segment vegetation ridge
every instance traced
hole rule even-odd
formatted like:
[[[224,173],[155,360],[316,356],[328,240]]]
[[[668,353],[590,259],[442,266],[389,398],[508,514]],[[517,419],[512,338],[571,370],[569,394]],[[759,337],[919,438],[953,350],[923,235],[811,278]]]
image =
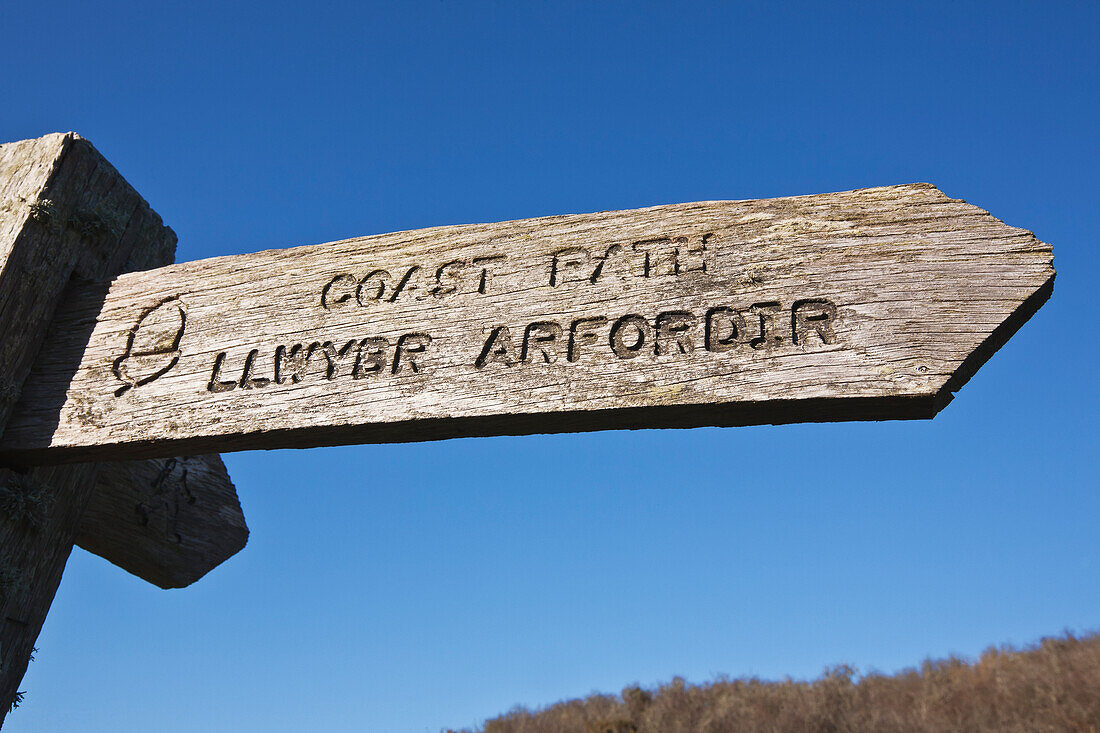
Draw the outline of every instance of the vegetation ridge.
[[[586,698],[560,702],[536,711],[521,707],[487,721],[481,728],[446,733],[733,733],[765,731],[769,733],[832,733],[842,731],[873,731],[887,733],[950,733],[966,731],[1100,733],[1100,632],[1077,636],[1067,631],[1064,636],[1043,639],[1020,650],[1009,645],[988,648],[976,661],[957,657],[924,661],[919,668],[908,668],[890,676],[876,672],[861,674],[853,667],[845,664],[827,668],[815,681],[766,681],[756,678],[720,679],[693,686],[678,677],[652,690],[630,685],[618,695],[594,694]]]

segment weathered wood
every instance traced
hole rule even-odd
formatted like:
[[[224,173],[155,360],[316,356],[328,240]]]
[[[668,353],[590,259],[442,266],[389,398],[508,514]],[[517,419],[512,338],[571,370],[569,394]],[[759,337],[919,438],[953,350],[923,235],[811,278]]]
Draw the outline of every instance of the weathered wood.
[[[137,576],[162,588],[180,588],[191,584],[243,548],[249,534],[235,489],[219,456],[210,455],[101,464],[97,484],[83,515],[75,544]]]
[[[56,134],[0,146],[0,317],[1,329],[21,335],[0,340],[0,427],[6,423],[60,296],[71,277],[92,279],[171,262],[175,244],[174,233],[161,234],[162,222],[87,142],[74,135]],[[144,246],[133,247],[140,240]]]
[[[0,428],[2,432],[59,301],[63,299],[69,279],[100,280],[125,271],[159,266],[172,262],[176,236],[88,142],[72,134],[57,134],[38,139],[0,145]],[[97,463],[25,470],[0,469],[0,724],[9,709],[58,584],[99,469]]]
[[[52,467],[36,467],[24,474],[0,467],[0,503],[3,507],[0,523],[0,672],[0,726],[14,700],[40,631],[59,584],[73,544],[73,537],[96,477],[98,464],[78,464]]]
[[[707,202],[489,224],[443,227],[179,264],[81,288],[68,298],[17,411],[0,443],[0,454],[11,461],[50,462],[224,450],[600,429],[932,417],[970,376],[1051,294],[1054,275],[1051,247],[926,183],[757,201]]]

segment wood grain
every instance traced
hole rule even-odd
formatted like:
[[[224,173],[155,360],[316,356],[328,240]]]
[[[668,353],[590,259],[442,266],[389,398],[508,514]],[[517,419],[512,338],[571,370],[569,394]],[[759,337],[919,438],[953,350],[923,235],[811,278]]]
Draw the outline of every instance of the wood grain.
[[[0,146],[0,321],[4,328],[19,332],[21,337],[0,339],[0,426],[5,424],[46,333],[46,329],[70,277],[92,280],[130,270],[171,263],[176,237],[86,141],[74,135],[55,134]]]
[[[126,268],[170,263],[176,237],[89,144],[74,135],[57,135],[0,146],[0,425],[3,429],[67,284],[72,277],[92,279],[112,276]],[[99,470],[94,463],[52,468],[38,468],[23,472],[0,469],[0,625],[0,723],[9,710],[70,552],[76,529]]]
[[[162,588],[180,588],[190,585],[243,548],[249,534],[235,489],[219,455],[104,463],[100,465],[98,480],[80,524],[76,544],[139,577]]]
[[[68,297],[0,447],[5,460],[31,463],[164,455],[178,453],[601,429],[931,417],[990,355],[1050,296],[1054,275],[1050,246],[927,183],[755,201],[706,202],[488,224],[441,227],[185,263],[85,286]]]
[[[112,167],[87,141],[70,133],[0,145],[0,432],[5,426],[59,303],[65,300],[70,280],[101,280],[122,272],[164,265],[172,261],[176,236]],[[7,714],[26,669],[35,642],[57,588],[84,511],[97,480],[99,464],[85,464],[29,469],[0,468],[0,724]]]

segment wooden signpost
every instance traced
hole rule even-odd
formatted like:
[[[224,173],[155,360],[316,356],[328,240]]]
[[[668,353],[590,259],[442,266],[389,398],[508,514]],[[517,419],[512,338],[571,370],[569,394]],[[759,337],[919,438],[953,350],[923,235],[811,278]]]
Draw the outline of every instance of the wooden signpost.
[[[118,565],[165,588],[193,581],[243,546],[247,534],[234,489],[216,456],[116,464],[86,463],[53,468],[0,464],[0,723],[18,696],[18,687],[75,540]],[[0,432],[4,428],[47,333],[48,325],[72,282],[109,278],[119,273],[171,263],[176,236],[90,144],[76,136],[59,134],[0,146]]]
[[[122,248],[61,293],[69,264],[50,275],[49,298],[28,322],[10,310],[0,311],[4,333],[24,332],[0,351],[0,364],[20,376],[0,417],[0,463],[18,470],[51,464],[49,479],[63,485],[74,515],[55,541],[70,544],[93,477],[61,480],[92,461],[160,460],[116,470],[106,499],[86,515],[82,544],[161,586],[185,585],[240,547],[247,535],[231,485],[210,459],[172,459],[168,456],[234,450],[585,430],[933,417],[974,373],[1051,295],[1054,277],[1050,245],[924,183],[766,200],[710,202],[419,230],[172,265],[147,258],[135,267],[122,265],[127,238],[155,249],[169,237],[157,218],[143,235],[115,237]],[[226,512],[192,512],[148,489],[182,468],[211,480],[210,506],[228,506]],[[34,229],[25,277],[44,277],[47,248],[73,249]],[[134,562],[134,530],[120,519],[134,503],[146,507],[140,526],[161,528]],[[171,546],[182,516],[195,540],[189,554]],[[79,204],[55,215],[79,229]],[[0,187],[17,175],[0,167]],[[98,186],[87,182],[74,201]]]
[[[248,531],[236,492],[218,455],[206,455],[167,459],[102,463],[99,468],[97,482],[82,518],[75,540],[78,546],[103,558],[146,581],[165,589],[186,587],[243,548],[247,542]]]
[[[167,455],[175,453],[600,429],[932,417],[959,387],[1050,295],[1054,275],[1050,245],[924,183],[841,193],[744,202],[708,202],[480,225],[443,227],[192,262],[133,273],[72,289],[61,305],[42,353],[0,442],[0,458],[18,464]]]

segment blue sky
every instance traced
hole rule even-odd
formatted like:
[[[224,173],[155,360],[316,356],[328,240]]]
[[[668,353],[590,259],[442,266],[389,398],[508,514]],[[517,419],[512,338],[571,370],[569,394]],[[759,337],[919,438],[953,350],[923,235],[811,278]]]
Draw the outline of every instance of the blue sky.
[[[806,677],[840,661],[890,672],[948,652],[973,655],[990,645],[1100,628],[1097,336],[1100,7],[1093,3],[667,3],[465,3],[439,1],[394,3],[59,3],[2,10],[0,141],[72,129],[91,139],[180,235],[180,261],[412,228],[712,199],[746,199],[927,180],[1054,245],[1058,277],[1053,298],[932,421],[602,433],[235,454],[226,458],[253,532],[247,549],[188,590],[160,591],[80,550],[74,551],[24,684],[26,704],[8,718],[10,731],[429,731],[474,724],[508,709],[682,676],[699,683],[720,674]]]

